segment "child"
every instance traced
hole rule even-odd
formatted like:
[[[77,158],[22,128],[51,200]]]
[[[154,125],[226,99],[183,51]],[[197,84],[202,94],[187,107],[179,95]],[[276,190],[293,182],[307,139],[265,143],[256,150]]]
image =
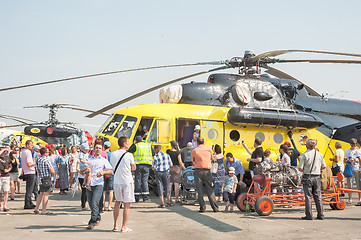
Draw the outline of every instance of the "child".
[[[223,182],[221,191],[223,194],[223,198],[225,205],[226,203],[225,212],[227,212],[229,207],[228,201],[229,199],[230,205],[230,212],[233,212],[233,207],[235,199],[235,195],[238,181],[236,176],[234,175],[235,173],[235,169],[234,167],[230,167],[228,170],[228,175],[225,176],[224,182]]]
[[[271,153],[269,149],[266,149],[264,152],[264,161],[269,163],[272,162],[274,161],[270,158]]]
[[[87,161],[89,157],[88,151],[89,153],[89,147],[87,143],[81,145],[81,152],[79,155],[79,170],[85,174],[83,185],[82,187],[86,188],[91,191],[90,184],[91,176],[91,172],[89,166],[91,163]]]

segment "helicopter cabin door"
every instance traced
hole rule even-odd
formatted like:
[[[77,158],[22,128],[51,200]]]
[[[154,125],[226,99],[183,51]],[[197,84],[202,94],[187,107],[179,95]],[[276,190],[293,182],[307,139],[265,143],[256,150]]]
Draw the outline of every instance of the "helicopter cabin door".
[[[205,146],[212,148],[217,144],[221,147],[223,153],[224,139],[224,123],[220,121],[201,120],[200,123],[201,128],[201,132],[200,136],[204,138],[205,144]]]

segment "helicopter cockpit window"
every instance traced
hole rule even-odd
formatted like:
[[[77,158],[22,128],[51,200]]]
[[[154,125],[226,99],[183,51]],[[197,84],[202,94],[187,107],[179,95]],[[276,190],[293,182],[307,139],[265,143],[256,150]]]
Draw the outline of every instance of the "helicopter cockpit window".
[[[112,114],[112,115],[108,117],[108,118],[102,125],[97,132],[100,133],[101,133],[104,128],[111,118],[113,118],[114,114]]]
[[[169,143],[170,139],[170,121],[167,120],[157,119],[154,123],[149,135],[147,142],[158,143],[165,143],[163,144]]]
[[[109,123],[104,129],[102,133],[108,135],[113,135],[113,134],[118,126],[120,122],[121,122],[124,117],[124,115],[116,114]]]
[[[137,118],[135,117],[127,116],[125,120],[123,122],[119,129],[115,135],[116,139],[117,138],[124,136],[128,138],[130,138],[136,122],[137,122]]]
[[[13,136],[12,135],[5,137],[2,141],[3,143],[10,144],[10,136]]]
[[[136,132],[135,137],[138,136],[140,136],[145,140],[149,134],[149,130],[153,122],[153,118],[146,117],[142,117],[142,118],[138,126],[138,128]]]

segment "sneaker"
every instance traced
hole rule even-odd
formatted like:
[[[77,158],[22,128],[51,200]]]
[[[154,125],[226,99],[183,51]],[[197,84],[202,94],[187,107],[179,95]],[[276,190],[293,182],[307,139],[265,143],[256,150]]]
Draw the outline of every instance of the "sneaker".
[[[88,230],[92,230],[96,227],[93,225],[88,225],[86,229]]]
[[[172,203],[167,203],[167,207],[171,207],[175,205],[171,202]]]
[[[230,212],[233,212],[233,207],[231,205],[230,210]]]

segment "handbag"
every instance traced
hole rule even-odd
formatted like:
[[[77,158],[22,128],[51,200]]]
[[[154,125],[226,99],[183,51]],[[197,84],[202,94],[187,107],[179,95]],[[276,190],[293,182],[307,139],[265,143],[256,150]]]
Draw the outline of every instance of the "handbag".
[[[214,174],[216,174],[218,170],[218,164],[219,163],[216,162],[212,163],[211,173]]]
[[[41,181],[41,185],[46,188],[51,187],[52,185],[51,177],[50,176],[46,176],[42,178]]]
[[[340,167],[341,166],[337,165],[336,166],[331,168],[332,174],[333,176],[337,176],[337,173],[340,172]]]
[[[309,185],[311,183],[308,175],[307,177],[304,175],[303,175],[301,180],[301,184],[305,185]],[[316,154],[317,153],[315,149],[315,153],[312,165],[310,171],[310,173],[309,176],[312,172],[315,160]]]
[[[346,178],[351,178],[353,175],[352,164],[349,162],[347,162],[345,168],[344,173],[343,173]]]

